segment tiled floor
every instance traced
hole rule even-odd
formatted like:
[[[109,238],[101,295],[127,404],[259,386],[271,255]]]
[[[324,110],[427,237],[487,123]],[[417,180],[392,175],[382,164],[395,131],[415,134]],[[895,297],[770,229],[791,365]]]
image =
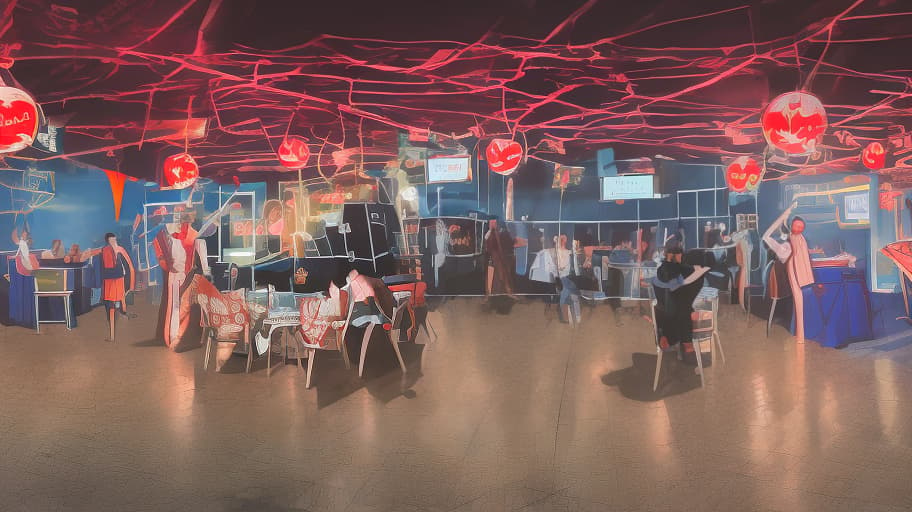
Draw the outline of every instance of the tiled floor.
[[[767,340],[761,320],[749,327],[739,309],[723,306],[721,330],[728,363],[708,369],[705,390],[688,364],[670,360],[658,393],[650,391],[655,358],[647,323],[628,309],[617,327],[608,306],[584,310],[584,325],[573,330],[540,303],[517,304],[508,315],[485,312],[477,299],[450,300],[430,315],[440,338],[428,346],[401,345],[410,372],[402,378],[390,347],[372,342],[366,379],[346,371],[336,353],[318,354],[312,390],[305,390],[302,377],[292,365],[278,370],[268,380],[262,361],[251,375],[242,374],[243,360],[235,357],[221,374],[202,372],[200,350],[175,354],[151,342],[154,310],[143,306],[115,344],[105,343],[102,311],[80,317],[81,326],[70,334],[60,326],[47,326],[39,336],[23,328],[0,328],[0,510],[351,511],[608,511],[612,510],[777,511],[896,511],[912,509],[912,336],[858,345],[844,350],[823,349],[812,343],[797,347],[779,326]]]

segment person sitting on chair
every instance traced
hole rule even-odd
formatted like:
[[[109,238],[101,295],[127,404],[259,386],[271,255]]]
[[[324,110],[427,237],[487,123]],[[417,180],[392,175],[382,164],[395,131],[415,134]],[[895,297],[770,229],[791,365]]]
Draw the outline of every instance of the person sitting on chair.
[[[679,343],[685,343],[684,347],[688,352],[693,351],[692,342],[693,325],[691,315],[693,311],[693,302],[703,285],[703,277],[710,268],[697,265],[693,266],[682,264],[683,250],[679,242],[670,241],[665,250],[665,259],[659,267],[653,283],[658,304],[657,326],[660,334],[660,345],[663,350]]]

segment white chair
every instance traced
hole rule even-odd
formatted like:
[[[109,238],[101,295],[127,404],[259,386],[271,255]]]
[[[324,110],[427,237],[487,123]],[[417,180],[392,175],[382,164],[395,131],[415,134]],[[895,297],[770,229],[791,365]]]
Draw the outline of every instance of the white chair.
[[[244,305],[243,315],[247,320],[242,324],[238,324],[231,321],[215,321],[210,311],[209,297],[200,293],[198,300],[202,315],[201,323],[203,328],[202,339],[205,343],[204,363],[203,368],[207,371],[211,351],[213,338],[217,342],[236,342],[234,337],[238,335],[247,348],[246,374],[251,371],[254,349],[250,341],[250,334],[249,315],[246,309],[246,289],[239,290],[220,292],[224,296],[229,296]]]
[[[704,372],[702,356],[702,342],[709,340],[711,362],[715,364],[715,351],[713,343],[718,347],[722,363],[726,363],[717,327],[718,309],[718,298],[710,299],[704,299],[698,296],[697,302],[710,303],[710,310],[696,308],[690,317],[694,323],[692,340],[698,367],[697,371],[701,380],[701,387],[705,386]],[[650,286],[651,320],[657,354],[657,361],[654,379],[653,391],[657,390],[664,352],[661,346],[660,336],[658,330],[657,317],[658,301],[655,295],[655,290]],[[679,359],[681,359],[681,349],[679,343],[676,347]]]
[[[656,391],[660,376],[660,372],[662,367],[663,355],[665,351],[661,347],[660,336],[658,330],[657,315],[656,311],[658,306],[658,302],[653,291],[651,286],[649,286],[651,323],[654,336],[654,343],[656,351],[657,360],[654,377],[653,391]],[[681,359],[680,348],[680,344],[676,345],[678,359]]]
[[[407,299],[400,299],[393,309],[392,318],[388,317],[377,304],[374,297],[371,296],[367,298],[367,308],[372,313],[370,320],[366,322],[367,324],[362,340],[361,351],[359,363],[359,377],[363,377],[363,370],[367,348],[373,331],[376,325],[381,325],[395,352],[402,372],[406,373],[407,369],[398,346],[402,320],[406,311]]]
[[[40,332],[40,323],[65,323],[67,330],[71,329],[70,325],[71,315],[71,298],[73,290],[67,290],[67,278],[68,270],[64,269],[57,270],[47,269],[38,269],[33,272],[35,286],[34,297],[36,332]],[[53,297],[62,298],[64,302],[64,320],[49,320],[41,321],[39,317],[40,313],[39,302],[39,298],[55,298]]]
[[[301,329],[296,330],[294,339],[304,347],[308,359],[305,380],[305,388],[310,389],[315,357],[318,350],[327,350],[338,349],[342,354],[344,364],[346,369],[350,369],[351,364],[345,340],[353,308],[353,302],[349,300],[349,292],[345,289],[341,289],[339,295],[339,310],[342,314],[329,320],[331,324],[322,343],[314,343],[303,334]]]

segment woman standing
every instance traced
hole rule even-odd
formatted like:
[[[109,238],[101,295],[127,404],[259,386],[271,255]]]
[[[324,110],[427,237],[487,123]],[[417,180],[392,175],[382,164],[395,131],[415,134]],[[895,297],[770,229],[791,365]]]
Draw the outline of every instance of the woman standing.
[[[493,294],[505,293],[513,299],[517,299],[512,284],[512,276],[515,266],[512,261],[514,250],[514,242],[509,233],[504,229],[499,229],[497,219],[490,219],[489,227],[484,240],[484,250],[487,257],[487,269],[485,285],[485,302]]]
[[[135,274],[132,262],[128,254],[124,248],[118,245],[117,238],[113,233],[105,233],[106,246],[101,250],[102,262],[102,274],[103,280],[102,297],[108,317],[109,327],[109,337],[107,341],[115,342],[115,326],[116,312],[120,312],[123,316],[127,316],[125,308],[125,295],[135,282]]]

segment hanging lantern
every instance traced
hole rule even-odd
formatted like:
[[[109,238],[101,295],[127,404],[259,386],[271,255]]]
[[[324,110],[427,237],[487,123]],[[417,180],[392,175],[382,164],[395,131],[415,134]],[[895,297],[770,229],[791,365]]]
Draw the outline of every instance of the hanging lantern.
[[[281,164],[288,169],[295,170],[301,169],[305,167],[310,156],[310,152],[307,143],[302,137],[291,135],[284,139],[277,152],[277,156]]]
[[[194,159],[188,153],[180,153],[167,158],[164,163],[164,176],[169,186],[174,189],[185,189],[195,184],[199,176],[199,171],[198,166]]]
[[[24,149],[32,144],[37,134],[39,117],[38,108],[34,100],[25,92],[17,88],[0,86],[0,154],[14,152]]]
[[[867,169],[874,170],[879,170],[885,167],[886,153],[884,146],[879,142],[874,141],[867,145],[862,152],[861,160],[863,164]]]
[[[501,175],[509,175],[513,173],[519,165],[523,155],[523,151],[522,147],[518,142],[505,139],[493,139],[486,148],[486,155],[490,170]]]
[[[794,92],[780,95],[771,102],[762,116],[761,122],[763,134],[770,146],[781,150],[789,154],[802,155],[813,153],[821,141],[827,126],[827,117],[823,104],[815,96],[801,92]]]
[[[746,156],[741,156],[730,163],[727,168],[725,176],[729,189],[734,192],[746,192],[756,190],[761,179],[762,169],[754,157]]]

